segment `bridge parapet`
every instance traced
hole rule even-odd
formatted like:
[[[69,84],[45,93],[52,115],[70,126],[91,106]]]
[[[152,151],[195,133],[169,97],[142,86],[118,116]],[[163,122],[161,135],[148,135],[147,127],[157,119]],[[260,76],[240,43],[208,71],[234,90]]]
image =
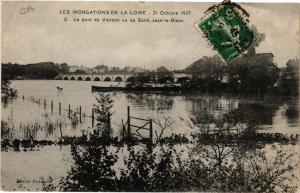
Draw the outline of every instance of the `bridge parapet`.
[[[68,80],[87,81],[95,81],[112,82],[126,82],[129,77],[133,76],[133,74],[120,74],[118,73],[114,74],[111,73],[107,74],[64,74],[58,75],[56,79],[61,80]]]

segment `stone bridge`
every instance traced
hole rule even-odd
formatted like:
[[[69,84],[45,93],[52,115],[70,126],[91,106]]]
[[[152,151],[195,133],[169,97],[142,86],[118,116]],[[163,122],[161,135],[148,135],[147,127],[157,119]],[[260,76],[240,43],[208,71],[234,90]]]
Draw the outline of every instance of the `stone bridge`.
[[[57,77],[57,79],[62,80],[69,80],[86,81],[95,81],[112,82],[126,82],[126,80],[130,77],[134,75],[132,74],[62,74]]]
[[[61,74],[56,77],[56,79],[63,80],[68,80],[87,81],[93,81],[112,82],[125,82],[131,77],[135,75],[133,74]],[[174,78],[174,82],[178,82],[180,79],[184,79],[191,78],[190,75],[189,75],[185,73],[173,73]]]

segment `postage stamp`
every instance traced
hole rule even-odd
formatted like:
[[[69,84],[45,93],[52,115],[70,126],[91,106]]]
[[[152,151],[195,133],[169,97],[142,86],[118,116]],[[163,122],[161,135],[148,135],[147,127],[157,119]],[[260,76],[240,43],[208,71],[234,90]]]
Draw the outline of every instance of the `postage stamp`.
[[[247,50],[254,41],[254,35],[248,26],[246,21],[236,9],[235,7],[229,4],[225,4],[218,7],[216,12],[207,16],[196,23],[196,27],[199,31],[203,33],[204,35],[209,41],[224,61],[227,62]]]

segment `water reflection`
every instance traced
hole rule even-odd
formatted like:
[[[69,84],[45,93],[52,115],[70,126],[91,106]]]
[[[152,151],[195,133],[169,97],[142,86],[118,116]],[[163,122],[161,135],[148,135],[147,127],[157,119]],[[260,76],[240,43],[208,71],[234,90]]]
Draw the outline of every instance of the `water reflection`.
[[[130,104],[134,104],[134,105],[146,107],[148,109],[153,111],[160,110],[171,110],[173,106],[174,102],[174,98],[171,96],[159,94],[151,94],[137,93],[133,93],[131,94],[127,94],[126,97],[128,99],[128,103]]]
[[[221,96],[205,95],[203,95],[199,94],[201,95],[191,96],[185,96],[184,100],[187,101],[188,108],[190,109],[190,113],[195,116],[196,116],[201,112],[205,111],[211,113],[211,114],[216,116],[220,114],[222,114],[238,107],[239,101],[233,98],[225,98]]]
[[[285,115],[287,118],[288,123],[293,125],[297,125],[299,120],[299,101],[297,100],[291,100],[287,101],[287,108],[285,112]]]
[[[262,125],[271,132],[294,133],[299,133],[299,104],[297,99],[278,100],[274,97],[268,100],[248,98],[235,96],[199,94],[181,94],[173,95],[154,93],[133,93],[111,92],[110,94],[114,102],[112,121],[113,135],[119,135],[121,128],[121,120],[127,117],[126,106],[131,106],[132,113],[139,117],[155,119],[158,111],[164,112],[168,114],[176,127],[172,128],[172,133],[186,133],[189,129],[182,120],[187,119],[192,116],[197,116],[199,113],[206,112],[216,117],[226,114],[231,114],[240,122]],[[12,85],[19,90],[20,96],[18,99],[2,98],[2,110],[1,119],[3,126],[1,135],[2,139],[11,138],[26,139],[30,136],[36,139],[57,139],[61,136],[61,132],[65,136],[76,136],[81,135],[81,131],[92,127],[91,109],[96,102],[95,97],[99,94],[91,92],[91,82],[49,81],[40,81],[13,81]],[[79,108],[81,105],[82,115],[81,122],[78,117]],[[38,125],[39,129],[27,130],[33,125]],[[61,114],[59,116],[58,108],[59,101],[62,107]],[[59,85],[63,88],[63,91],[57,91],[56,86]],[[71,107],[71,117],[69,117],[68,107],[69,103]],[[52,112],[50,105],[52,100],[54,105]],[[42,102],[47,99],[46,107]],[[24,94],[25,99],[21,98]],[[59,128],[60,123],[62,129]]]
[[[245,123],[247,123],[251,125],[272,125],[272,119],[275,114],[275,113],[279,108],[279,104],[275,105],[268,105],[258,102],[260,103],[251,103],[243,102],[238,104],[238,108],[236,109],[231,110],[231,111],[227,113],[230,114],[236,118],[238,122]]]
[[[9,104],[13,102],[14,99],[16,99],[16,97],[12,97],[2,96],[1,98],[2,108],[7,108]]]

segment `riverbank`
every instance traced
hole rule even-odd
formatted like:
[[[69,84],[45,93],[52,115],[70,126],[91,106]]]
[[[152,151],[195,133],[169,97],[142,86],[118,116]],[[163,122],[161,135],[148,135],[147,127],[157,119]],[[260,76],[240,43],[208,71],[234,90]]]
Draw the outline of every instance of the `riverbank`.
[[[42,148],[46,146],[61,146],[72,145],[72,144],[89,146],[90,145],[102,145],[106,146],[113,145],[119,147],[123,146],[124,144],[137,145],[140,143],[153,144],[153,143],[147,140],[142,140],[137,138],[133,138],[130,140],[117,137],[105,138],[107,137],[94,138],[90,138],[87,136],[81,136],[79,137],[64,137],[60,140],[20,140],[16,139],[14,140],[10,140],[6,139],[1,141],[1,151],[5,152],[10,151],[25,151],[34,151],[38,149]],[[192,137],[197,140],[197,143],[209,145],[215,143],[226,142],[226,144],[237,145],[247,145],[251,144],[257,148],[261,148],[268,144],[273,144],[275,143],[283,145],[289,145],[287,144],[296,145],[299,141],[299,135],[297,134],[288,135],[280,133],[257,133],[250,135],[246,133],[242,134],[224,134],[220,133],[210,134],[204,134],[198,133]],[[185,144],[194,143],[194,141],[188,138],[184,135],[179,134],[172,134],[171,136],[162,138],[159,144],[166,144],[170,145]]]

